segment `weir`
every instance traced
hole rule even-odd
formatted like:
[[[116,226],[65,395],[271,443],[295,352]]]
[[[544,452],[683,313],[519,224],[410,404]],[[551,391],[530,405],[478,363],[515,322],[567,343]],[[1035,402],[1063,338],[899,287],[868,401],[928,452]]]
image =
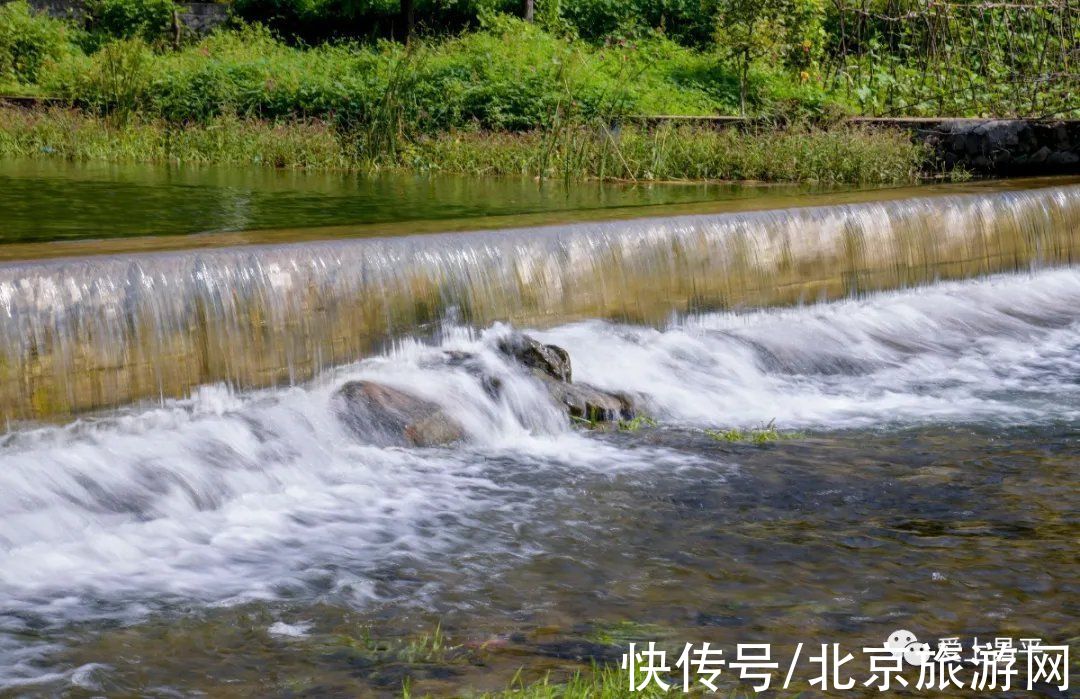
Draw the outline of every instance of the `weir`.
[[[394,337],[432,331],[444,322],[483,325],[497,320],[540,325],[586,317],[656,324],[678,313],[818,301],[936,281],[1075,261],[1080,254],[1080,186],[1059,186],[1019,191],[927,197],[893,201],[490,231],[9,263],[0,266],[0,415],[4,420],[55,419],[141,400],[183,396],[202,383],[225,382],[241,390],[304,381],[327,367],[361,358]]]

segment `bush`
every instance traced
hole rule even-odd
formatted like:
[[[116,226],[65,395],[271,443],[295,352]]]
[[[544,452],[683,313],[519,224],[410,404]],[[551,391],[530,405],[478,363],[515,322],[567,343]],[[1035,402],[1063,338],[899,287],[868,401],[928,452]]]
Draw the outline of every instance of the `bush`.
[[[108,110],[130,98],[138,110],[176,122],[204,121],[226,113],[255,118],[322,118],[349,129],[366,129],[374,139],[390,132],[430,133],[455,127],[524,130],[576,119],[606,118],[629,113],[672,113],[705,114],[729,110],[737,101],[737,89],[714,58],[694,52],[660,36],[595,50],[579,41],[553,36],[535,25],[503,16],[490,22],[489,29],[442,41],[416,41],[409,49],[395,43],[323,45],[312,49],[294,49],[274,39],[266,28],[250,27],[235,32],[220,32],[185,50],[156,55],[131,43],[125,51],[140,53],[147,80],[121,100],[107,77],[115,69],[127,76],[135,62],[123,62],[115,47],[86,58],[74,58],[49,73],[43,82],[48,90],[74,102]]]
[[[716,0],[576,0],[560,3],[560,14],[581,37],[593,40],[610,40],[638,38],[654,31],[659,31],[677,42],[687,46],[704,47],[712,42],[715,23]]]
[[[173,0],[86,0],[85,5],[88,36],[87,49],[94,50],[111,39],[141,39],[149,43],[161,44],[167,42],[173,34],[173,24],[174,12],[179,9]]]
[[[400,0],[235,0],[232,11],[245,22],[263,24],[291,43],[314,44],[336,39],[375,41],[401,35]],[[483,17],[499,12],[517,13],[520,9],[521,0],[415,0],[416,29],[421,35],[452,34],[479,26]]]
[[[72,50],[66,24],[41,13],[35,13],[24,0],[17,0],[0,6],[0,80],[26,84],[36,83],[43,66],[50,60],[57,60]]]

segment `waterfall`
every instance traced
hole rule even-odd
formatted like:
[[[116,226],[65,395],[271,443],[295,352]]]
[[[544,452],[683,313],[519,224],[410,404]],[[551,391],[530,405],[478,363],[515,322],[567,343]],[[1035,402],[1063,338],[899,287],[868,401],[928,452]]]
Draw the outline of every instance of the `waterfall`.
[[[677,315],[713,310],[793,304],[855,296],[868,292],[1073,261],[1080,250],[1080,185],[1016,191],[939,196],[892,201],[503,230],[19,262],[0,265],[0,417],[7,421],[62,417],[139,400],[186,396],[199,385],[221,381],[240,390],[300,382],[328,367],[364,357],[394,338],[431,331],[444,322],[481,326],[499,320],[543,326],[587,317],[654,325]]]

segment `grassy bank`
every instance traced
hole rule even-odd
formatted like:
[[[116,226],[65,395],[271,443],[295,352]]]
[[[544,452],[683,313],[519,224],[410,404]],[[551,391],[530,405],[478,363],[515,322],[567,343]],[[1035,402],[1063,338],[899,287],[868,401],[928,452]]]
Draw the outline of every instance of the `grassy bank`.
[[[735,114],[740,107],[739,85],[715,56],[681,46],[661,34],[599,47],[505,16],[491,18],[483,31],[414,42],[407,47],[394,42],[323,44],[304,49],[286,44],[255,24],[220,32],[178,49],[163,49],[137,38],[117,39],[87,51],[74,29],[57,20],[32,13],[19,1],[0,7],[0,86],[5,92],[49,95],[96,113],[134,114],[173,121],[204,121],[227,113],[256,118],[319,118],[352,128],[391,128],[410,133],[429,133],[464,126],[498,130],[523,130],[549,127],[562,119],[633,114]],[[793,75],[754,70],[749,102],[759,116],[846,110],[828,101],[821,84]]]
[[[566,10],[563,17],[530,23],[496,11],[479,13],[460,33],[431,33],[405,43],[335,34],[334,41],[306,45],[283,24],[276,35],[262,25],[238,22],[207,37],[170,41],[170,0],[98,0],[86,24],[49,18],[18,0],[0,6],[0,93],[50,97],[66,109],[24,113],[0,111],[0,156],[61,157],[78,160],[207,163],[366,171],[383,169],[545,177],[644,180],[737,179],[855,183],[907,182],[918,178],[924,155],[901,134],[814,125],[839,123],[839,116],[863,112],[920,114],[934,95],[939,113],[983,114],[985,104],[1004,105],[1020,95],[986,97],[978,82],[994,84],[993,75],[969,78],[965,87],[938,96],[924,70],[917,79],[904,71],[927,61],[890,52],[892,71],[882,73],[862,52],[832,56],[845,61],[830,68],[831,21],[820,7],[806,26],[786,9],[773,20],[752,19],[753,30],[778,42],[736,58],[737,26],[717,31],[712,41],[656,26],[644,5],[635,10],[644,24],[622,35],[603,16]],[[752,131],[714,131],[700,127],[607,129],[633,115],[734,115],[742,111],[771,123],[803,126]],[[1030,101],[1062,115],[1057,92],[1040,87]],[[686,7],[699,30],[729,15]],[[861,40],[878,36],[864,26]]]
[[[663,126],[652,129],[629,127],[613,131],[603,127],[573,127],[561,130],[518,134],[464,133],[425,137],[405,146],[397,158],[401,165],[418,169],[485,174],[525,174],[550,177],[643,180],[751,180],[795,182],[808,181],[836,183],[894,183],[914,181],[919,177],[924,158],[923,148],[912,143],[905,133],[849,127],[740,130],[689,126]]]
[[[524,132],[469,130],[439,132],[376,147],[362,134],[320,119],[271,120],[222,116],[185,124],[136,116],[124,120],[99,116],[78,109],[31,110],[0,108],[0,157],[47,158],[88,161],[250,165],[321,170],[334,169],[367,172],[393,170],[480,175],[524,175],[542,178],[648,180],[689,180],[716,179],[846,183],[898,183],[918,179],[925,155],[902,133],[853,127],[768,129],[746,131],[689,126],[631,127],[615,130],[580,123]]]

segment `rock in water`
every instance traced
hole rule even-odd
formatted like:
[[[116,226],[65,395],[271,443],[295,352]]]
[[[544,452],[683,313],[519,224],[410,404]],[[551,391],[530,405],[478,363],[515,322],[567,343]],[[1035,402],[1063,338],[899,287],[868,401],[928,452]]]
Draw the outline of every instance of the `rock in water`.
[[[543,383],[554,399],[573,417],[595,422],[606,422],[633,418],[636,412],[630,398],[623,394],[608,392],[585,383],[573,383],[570,358],[567,350],[555,345],[546,345],[525,334],[515,333],[499,342],[499,350],[531,370]]]
[[[466,372],[478,380],[487,395],[494,400],[498,399],[501,394],[503,386],[501,379],[488,373],[475,354],[456,350],[443,351],[443,360],[451,366],[463,368]]]
[[[520,333],[515,333],[499,342],[499,349],[525,366],[535,370],[555,380],[568,383],[572,381],[571,366],[568,352],[560,347],[553,345],[545,345],[527,335]]]
[[[551,395],[561,406],[565,407],[571,416],[593,422],[605,422],[633,419],[636,411],[631,400],[626,395],[604,391],[588,384],[580,383],[573,384],[546,380],[545,385]]]
[[[464,439],[465,433],[463,427],[437,404],[391,387],[368,381],[351,381],[340,388],[335,396],[338,416],[356,435],[365,441],[380,446],[407,446],[424,447],[445,445]]]

